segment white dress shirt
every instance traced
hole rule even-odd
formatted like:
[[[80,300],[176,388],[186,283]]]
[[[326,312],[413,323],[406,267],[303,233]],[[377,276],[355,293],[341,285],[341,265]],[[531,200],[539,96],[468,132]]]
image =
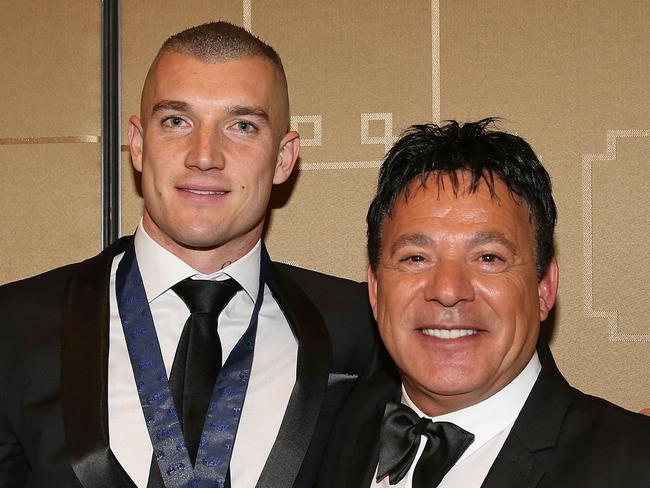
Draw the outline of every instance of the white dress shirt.
[[[475,439],[439,484],[438,488],[480,488],[488,472],[501,449],[541,370],[541,365],[536,351],[528,364],[516,378],[497,393],[483,401],[467,408],[432,418],[433,421],[445,421],[453,423],[474,435]],[[370,488],[411,488],[415,467],[425,447],[427,437],[422,436],[418,451],[407,475],[397,485],[389,485],[388,475],[381,482],[376,482],[376,471]],[[402,403],[410,407],[420,416],[431,418],[422,413],[413,403],[402,385]]]
[[[267,286],[265,286],[263,303],[260,311],[252,369],[235,442],[230,467],[232,488],[245,488],[255,486],[277,435],[296,378],[297,342],[285,318]],[[189,312],[185,304],[170,288],[178,282],[189,277],[201,279],[223,280],[232,277],[243,287],[228,304],[218,318],[218,331],[222,346],[222,361],[224,362],[249,324],[258,290],[261,241],[243,257],[212,275],[203,275],[155,242],[144,230],[141,222],[135,234],[135,251],[146,294],[151,310],[166,370],[169,377],[179,339]],[[116,302],[115,279],[118,264],[123,257],[121,253],[113,260],[110,282],[110,330],[108,380],[108,405],[110,448],[120,463],[138,487],[146,488],[153,450],[142,412]]]

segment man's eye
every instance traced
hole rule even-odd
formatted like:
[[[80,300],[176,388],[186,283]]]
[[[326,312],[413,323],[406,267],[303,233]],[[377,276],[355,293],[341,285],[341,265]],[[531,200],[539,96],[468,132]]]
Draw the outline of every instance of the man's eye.
[[[251,132],[255,130],[255,126],[251,123],[247,121],[238,121],[235,126],[237,130],[241,131],[242,132]]]
[[[489,263],[495,263],[503,261],[503,259],[499,256],[495,254],[491,254],[487,253],[482,255],[481,256],[480,258],[482,262]]]
[[[171,127],[181,127],[184,123],[185,122],[182,117],[178,116],[170,116],[172,117],[168,117],[163,120],[163,125],[165,125]]]
[[[419,263],[424,261],[424,257],[420,255],[410,255],[405,257],[400,261],[407,262]]]
[[[489,272],[500,272],[508,268],[508,262],[505,258],[500,255],[492,253],[484,253],[479,256],[478,262],[482,269]]]

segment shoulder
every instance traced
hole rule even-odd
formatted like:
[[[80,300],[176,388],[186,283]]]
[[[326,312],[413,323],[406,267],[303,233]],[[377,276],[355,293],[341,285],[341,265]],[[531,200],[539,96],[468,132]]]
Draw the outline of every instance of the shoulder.
[[[301,286],[305,292],[310,293],[318,291],[327,290],[367,295],[367,288],[366,284],[343,278],[334,276],[311,270],[282,263],[274,262],[275,267],[278,272],[288,276]]]
[[[586,394],[572,387],[573,395],[571,405],[567,415],[567,421],[576,424],[596,438],[608,443],[615,440],[623,445],[638,448],[642,447],[647,462],[650,458],[650,417],[624,409],[602,398]]]
[[[0,307],[4,310],[11,310],[25,305],[29,305],[33,306],[44,301],[55,300],[60,299],[70,278],[81,263],[75,263],[64,266],[24,279],[5,284],[0,287]]]
[[[274,263],[274,272],[281,277],[282,282],[290,281],[292,286],[300,289],[301,298],[309,300],[322,318],[327,328],[332,345],[333,363],[336,369],[343,371],[359,371],[364,364],[361,376],[365,376],[376,369],[385,359],[385,353],[379,339],[369,302],[366,284],[280,263]]]
[[[32,305],[44,303],[48,301],[59,301],[63,295],[67,285],[74,276],[81,272],[87,271],[94,273],[98,271],[104,274],[108,274],[114,256],[122,252],[132,237],[128,236],[120,239],[98,254],[81,261],[53,269],[37,275],[0,286],[0,305],[19,305],[26,301]]]
[[[0,321],[0,362],[9,361],[19,361],[27,351],[38,350],[43,344],[58,343],[63,306],[70,283],[82,263],[75,263],[64,266],[24,279],[0,286],[0,308],[1,312]]]
[[[11,392],[21,398],[29,384],[35,389],[44,388],[42,378],[50,378],[58,373],[57,364],[58,352],[60,348],[60,338],[62,307],[66,289],[78,265],[74,264],[55,269],[32,277],[7,284],[0,287],[0,355],[0,397],[11,398]]]
[[[538,458],[547,469],[549,481],[571,480],[575,483],[581,482],[586,486],[618,486],[635,487],[648,486],[640,480],[650,481],[650,418],[624,409],[608,401],[582,392],[569,386],[569,401],[554,448],[538,452]],[[554,398],[548,397],[547,402],[552,402]],[[546,425],[542,419],[539,425]],[[606,471],[600,468],[607,465]]]
[[[608,486],[645,487],[650,479],[650,418],[624,409],[601,398],[585,394],[571,387],[571,399],[557,441],[555,448],[539,452],[537,457],[547,469],[548,481],[544,486],[565,486],[568,480],[575,486]]]
[[[107,282],[113,258],[116,253],[121,251],[121,246],[127,239],[122,239],[97,255],[83,261],[63,266],[35,276],[0,286],[0,308],[2,312],[0,319],[0,347],[12,348],[11,344],[24,340],[29,344],[45,335],[56,335],[60,323],[63,306],[72,284],[82,276],[98,282]]]
[[[538,381],[533,391],[532,409],[527,410],[535,415],[526,417],[528,423],[536,423],[535,416],[548,415],[552,422],[562,426],[559,433],[558,444],[569,449],[577,449],[573,452],[598,453],[607,458],[611,442],[618,442],[619,452],[644,453],[646,460],[650,458],[650,417],[629,411],[602,398],[587,394],[570,385],[558,370],[549,349],[545,347],[538,347],[542,368]]]
[[[333,317],[340,318],[348,317],[355,320],[361,320],[369,325],[372,321],[370,306],[368,300],[367,288],[366,284],[302,268],[280,263],[274,263],[275,271],[294,282],[309,299],[314,303],[326,320]]]

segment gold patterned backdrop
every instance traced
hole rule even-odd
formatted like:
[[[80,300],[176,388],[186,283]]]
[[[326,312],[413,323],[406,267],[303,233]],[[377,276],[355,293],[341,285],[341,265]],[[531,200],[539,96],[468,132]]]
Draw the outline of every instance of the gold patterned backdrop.
[[[360,280],[365,277],[364,218],[382,156],[403,129],[413,123],[448,119],[469,120],[491,115],[504,117],[503,128],[519,133],[532,143],[553,177],[559,210],[557,239],[562,283],[553,327],[547,327],[559,365],[574,385],[635,410],[650,405],[650,375],[646,374],[650,356],[650,245],[649,193],[650,169],[650,29],[650,3],[643,0],[606,0],[523,2],[512,0],[396,0],[386,1],[246,0],[123,0],[121,4],[122,68],[122,127],[138,107],[139,93],[148,65],[162,40],[171,33],[208,20],[223,19],[243,25],[272,44],[282,54],[290,85],[293,126],[302,133],[303,146],[299,173],[275,194],[266,237],[274,259]],[[5,0],[0,26],[4,35],[0,55],[2,102],[0,113],[0,205],[0,283],[20,278],[99,252],[101,197],[100,134],[100,2],[81,1]],[[122,153],[122,234],[130,233],[136,226],[142,206],[127,152]]]

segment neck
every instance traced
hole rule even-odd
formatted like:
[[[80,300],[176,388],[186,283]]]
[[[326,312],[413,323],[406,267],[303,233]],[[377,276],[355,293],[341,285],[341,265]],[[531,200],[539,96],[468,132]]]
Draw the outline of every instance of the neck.
[[[491,397],[516,381],[524,385],[530,382],[528,392],[536,380],[539,369],[531,368],[528,375],[522,377],[522,372],[531,362],[530,358],[522,368],[514,371],[481,388],[463,392],[450,392],[442,394],[428,390],[422,385],[405,375],[401,375],[404,388],[410,399],[419,410],[428,416],[435,417],[458,411],[477,404]]]
[[[426,415],[433,418],[459,410],[460,410],[474,403],[468,403],[467,399],[461,399],[456,397],[452,398],[432,398],[430,395],[411,387],[408,382],[404,381],[404,388],[410,399],[419,410]]]
[[[255,229],[245,235],[221,244],[210,247],[194,247],[175,240],[163,233],[156,227],[148,226],[146,218],[143,222],[144,229],[151,238],[162,247],[199,272],[207,275],[218,271],[241,258],[253,249],[261,237],[262,227]]]
[[[501,389],[500,387],[493,390],[489,390],[480,392],[474,391],[462,394],[456,394],[442,395],[431,392],[416,384],[413,384],[407,377],[402,377],[404,388],[410,399],[417,408],[426,415],[430,417],[438,417],[442,415],[454,412],[474,405],[488,398]]]

